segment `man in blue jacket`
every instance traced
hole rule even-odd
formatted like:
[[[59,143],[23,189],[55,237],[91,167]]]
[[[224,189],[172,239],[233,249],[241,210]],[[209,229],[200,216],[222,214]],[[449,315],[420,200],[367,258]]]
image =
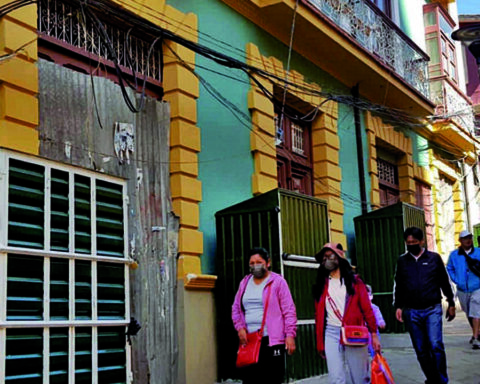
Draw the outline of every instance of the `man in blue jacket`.
[[[465,255],[469,255],[471,258],[480,260],[480,248],[473,248],[473,237],[471,232],[464,230],[459,234],[460,247],[451,253],[447,265],[447,270],[451,279],[457,285],[457,296],[463,310],[466,314],[472,327],[473,335],[469,342],[472,344],[473,349],[480,349],[479,331],[480,321],[480,277],[473,273],[468,267]]]

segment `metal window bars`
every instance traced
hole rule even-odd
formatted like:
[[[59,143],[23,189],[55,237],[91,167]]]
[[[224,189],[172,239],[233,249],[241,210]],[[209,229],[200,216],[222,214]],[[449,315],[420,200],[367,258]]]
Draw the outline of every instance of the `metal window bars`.
[[[43,35],[54,38],[64,43],[106,60],[114,61],[105,41],[97,32],[92,19],[85,20],[80,8],[76,8],[64,2],[55,0],[38,0],[38,31]],[[103,23],[116,55],[118,64],[135,72],[158,81],[162,81],[161,65],[162,61],[162,51],[159,45],[153,49],[149,59],[148,54],[152,43],[129,34],[127,30],[123,30],[117,26],[104,21]]]
[[[428,69],[428,56],[409,39],[388,17],[377,10],[366,0],[304,0],[311,5],[359,43],[365,49],[376,56],[379,61],[392,68],[400,77],[424,96],[429,98]]]

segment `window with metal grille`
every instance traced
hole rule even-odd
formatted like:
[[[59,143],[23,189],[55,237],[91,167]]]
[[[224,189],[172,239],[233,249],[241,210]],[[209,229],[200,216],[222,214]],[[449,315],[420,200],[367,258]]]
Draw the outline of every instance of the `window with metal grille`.
[[[142,34],[125,20],[115,21],[113,17],[105,18],[103,13],[89,5],[89,9],[93,11],[101,22],[108,40],[99,32],[98,21],[93,19],[78,5],[66,1],[56,0],[38,0],[38,8],[39,56],[43,58],[69,68],[83,73],[107,77],[118,82],[117,72],[115,67],[116,63],[122,71],[122,76],[140,91],[143,91],[143,80],[146,80],[145,92],[152,96],[162,96],[163,92],[162,86],[163,56],[161,42]]]
[[[300,154],[304,154],[304,128],[296,124],[291,123],[292,147],[292,151]]]
[[[43,383],[128,383],[130,375],[130,355],[125,336],[129,315],[129,300],[126,207],[126,183],[122,180],[82,169],[2,150],[0,156],[0,214],[3,219],[0,223],[0,377],[10,384]]]
[[[396,165],[389,162],[381,158],[377,158],[377,164],[379,184],[380,199],[380,203],[382,207],[397,203],[400,199],[398,176],[398,169]]]
[[[311,155],[311,131],[309,125],[301,123],[288,116],[277,111],[275,116],[277,155],[277,167],[278,187],[291,190],[308,195],[313,195],[313,167]]]
[[[382,159],[378,159],[377,161],[378,173],[378,177],[380,182],[384,182],[395,185],[398,185],[397,166],[386,161]]]

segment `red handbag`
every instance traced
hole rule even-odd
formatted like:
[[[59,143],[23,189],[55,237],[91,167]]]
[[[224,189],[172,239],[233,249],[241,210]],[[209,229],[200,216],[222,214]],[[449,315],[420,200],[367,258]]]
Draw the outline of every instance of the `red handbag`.
[[[341,330],[342,336],[342,340],[344,345],[353,346],[364,346],[368,345],[369,341],[369,334],[368,330],[366,326],[362,326],[344,325]]]
[[[343,325],[341,329],[341,336],[343,344],[349,346],[357,346],[359,347],[368,345],[369,341],[369,332],[367,327],[365,326]],[[343,317],[340,312],[335,302],[327,292],[327,298],[335,314],[339,320],[343,323]]]
[[[371,384],[395,384],[393,376],[389,366],[385,358],[380,354],[376,353],[371,363]]]
[[[247,334],[247,344],[243,345],[240,345],[237,354],[236,367],[239,368],[245,367],[254,364],[258,363],[259,355],[263,333],[269,301],[270,298],[271,284],[268,287],[267,296],[265,305],[264,310],[261,328],[257,331],[253,332]]]

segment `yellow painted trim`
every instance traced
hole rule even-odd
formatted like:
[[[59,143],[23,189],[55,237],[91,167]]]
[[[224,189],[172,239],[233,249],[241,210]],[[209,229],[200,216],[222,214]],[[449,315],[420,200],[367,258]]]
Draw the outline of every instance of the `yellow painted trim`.
[[[433,175],[431,171],[428,166],[422,167],[414,163],[414,177],[423,183],[432,186],[434,180]]]
[[[338,115],[338,103],[331,101],[321,103],[325,100],[318,96],[306,95],[288,88],[288,94],[297,98],[311,109],[321,105],[318,116],[312,123],[312,155],[314,179],[314,197],[323,198],[329,201],[329,214],[336,219],[331,228],[331,236],[341,240],[342,244],[346,245],[345,237],[343,233],[343,215],[344,211],[343,202],[340,197],[341,170],[338,164],[339,160]],[[251,149],[254,160],[254,173],[252,177],[252,191],[255,196],[278,187],[277,175],[275,139],[274,108],[273,104],[252,80],[252,85],[248,93],[248,104],[252,117]],[[274,73],[281,79],[287,78],[287,73],[279,59],[261,55],[259,48],[252,43],[246,45],[247,62],[269,72]],[[288,80],[298,85],[305,85],[304,77],[300,72],[292,71],[288,74]],[[279,81],[257,78],[271,93],[275,85],[283,89],[285,85]],[[321,90],[317,84],[312,83],[307,86]]]
[[[201,149],[200,130],[197,126],[197,99],[199,95],[199,81],[191,72],[180,63],[175,54],[191,66],[195,66],[195,52],[169,41],[164,46],[164,98],[170,105],[170,180],[173,208],[176,214],[180,216],[180,225],[178,241],[179,258],[178,267],[178,278],[183,279],[186,275],[192,273],[201,276],[201,266],[200,257],[203,252],[203,234],[198,231],[199,225],[199,203],[202,199],[202,185],[198,178],[198,153]],[[186,14],[166,4],[166,0],[144,0],[140,3],[126,0],[112,0],[124,8],[153,23],[173,32],[194,42],[198,41],[198,24],[196,15],[190,13]]]
[[[185,289],[192,290],[210,291],[214,289],[217,280],[217,276],[207,275],[186,274],[184,278],[184,285]]]
[[[437,251],[439,254],[443,254],[443,232],[438,223],[440,223],[441,209],[440,211],[441,204],[438,192],[437,183],[439,179],[439,170],[434,165],[434,158],[433,151],[429,149],[429,157],[430,171],[432,175],[434,182],[431,189],[432,193],[433,209],[434,223],[438,225],[434,226],[435,239]]]
[[[180,147],[176,147],[171,149],[170,154],[170,174],[181,173],[196,177],[198,176],[198,165],[197,152],[187,149]]]
[[[453,168],[448,164],[444,163],[443,161],[438,159],[434,157],[433,160],[433,166],[450,178],[454,181],[458,181],[461,177],[462,176],[458,175],[454,168]]]
[[[0,146],[36,155],[39,153],[39,140],[37,127],[39,122],[39,108],[37,95],[39,87],[38,76],[38,70],[36,65],[37,57],[37,5],[30,5],[10,13],[0,20],[0,53],[4,55],[16,53],[14,57],[0,62]]]
[[[368,111],[365,116],[365,120],[369,150],[368,149],[369,157],[368,161],[371,186],[370,196],[372,209],[380,208],[380,199],[377,163],[377,138],[393,147],[403,154],[397,165],[399,174],[400,200],[414,205],[416,201],[416,191],[414,179],[414,164],[412,154],[412,144],[411,139],[400,132],[396,131],[393,126],[383,123],[382,119],[373,115]]]
[[[181,227],[179,230],[179,250],[180,254],[197,255],[201,255],[203,252],[203,234],[197,230],[189,228]]]
[[[2,120],[0,120],[0,147],[13,149],[22,152],[32,154],[38,154],[39,146],[39,141],[38,132],[36,128],[24,126],[18,123]]]
[[[464,198],[461,185],[462,181],[461,175],[457,174],[456,170],[436,157],[431,149],[429,154],[431,166],[431,171],[434,182],[432,186],[432,190],[434,209],[435,223],[440,223],[440,218],[443,212],[442,203],[439,198],[436,186],[440,177],[440,173],[441,173],[452,181],[454,182],[453,187],[454,219],[454,231],[455,241],[457,240],[460,232],[465,229],[465,211]],[[445,238],[444,232],[440,225],[435,225],[435,236],[438,254],[447,254],[452,250],[446,249],[444,244]]]
[[[185,275],[191,273],[201,275],[201,258],[197,255],[191,255],[183,253],[184,254],[180,253],[178,262],[177,279],[184,279]]]
[[[457,180],[453,186],[454,210],[455,234],[455,239],[456,241],[459,237],[460,232],[466,228],[465,221],[465,210],[464,197],[462,191],[461,181]]]

